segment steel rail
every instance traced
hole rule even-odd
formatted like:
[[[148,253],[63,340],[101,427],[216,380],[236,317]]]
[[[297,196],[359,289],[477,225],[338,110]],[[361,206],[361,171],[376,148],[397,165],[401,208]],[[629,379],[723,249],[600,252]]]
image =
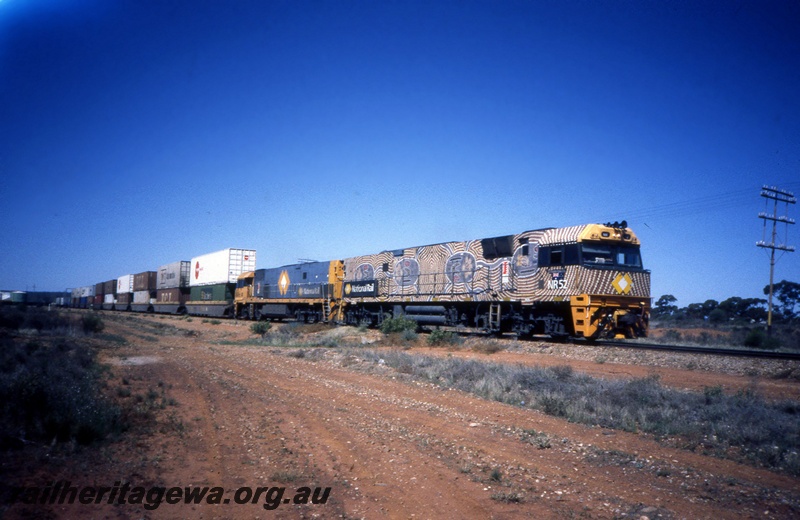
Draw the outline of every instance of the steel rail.
[[[695,346],[669,345],[630,342],[606,340],[599,340],[591,344],[598,346],[604,346],[646,350],[655,350],[690,353],[718,355],[771,359],[792,360],[800,360],[800,353],[796,352],[779,352],[762,350],[742,349],[718,348]]]

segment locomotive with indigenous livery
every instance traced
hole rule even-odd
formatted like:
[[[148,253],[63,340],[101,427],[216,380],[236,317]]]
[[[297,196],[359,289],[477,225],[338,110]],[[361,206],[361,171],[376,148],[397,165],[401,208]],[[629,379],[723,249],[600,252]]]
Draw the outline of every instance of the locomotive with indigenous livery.
[[[650,307],[650,272],[642,267],[639,240],[624,222],[541,229],[510,235],[405,248],[339,260],[295,264],[281,267],[243,272],[237,280],[232,312],[235,317],[251,319],[284,319],[378,326],[386,319],[404,316],[422,325],[499,333],[511,332],[523,336],[542,334],[554,337],[581,337],[589,339],[604,337],[642,337],[647,335]]]

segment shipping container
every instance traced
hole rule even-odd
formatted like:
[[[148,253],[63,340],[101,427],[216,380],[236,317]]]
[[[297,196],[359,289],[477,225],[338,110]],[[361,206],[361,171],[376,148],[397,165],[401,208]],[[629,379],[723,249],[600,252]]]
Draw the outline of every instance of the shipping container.
[[[78,307],[81,308],[87,308],[88,304],[87,299],[87,297],[80,297],[79,300]]]
[[[188,314],[208,316],[228,316],[232,314],[233,308],[233,300],[235,289],[235,284],[229,283],[190,287],[190,300],[185,304]]]
[[[95,295],[95,286],[91,285],[93,286],[85,286],[80,288],[80,297],[83,298],[93,298]]]
[[[164,265],[159,268],[157,283],[157,289],[161,290],[166,289],[189,287],[190,277],[190,270],[191,262],[184,260]]]
[[[104,294],[104,298],[102,308],[104,310],[112,310],[115,308],[116,294]]]
[[[97,293],[94,297],[93,306],[93,308],[98,309],[102,308],[103,301],[105,296],[101,294],[97,295]]]
[[[157,272],[153,271],[148,271],[134,275],[133,290],[135,292],[137,291],[156,290]]]
[[[157,293],[156,301],[153,307],[155,312],[162,313],[180,314],[186,312],[185,304],[189,298],[189,288],[177,288],[159,289]]]
[[[158,272],[157,285],[157,290],[169,289],[189,286],[190,276],[190,271],[191,261],[177,261],[160,267]]]
[[[95,284],[95,296],[101,295],[99,296],[101,296],[105,294],[105,285],[104,281],[99,283]]]
[[[144,290],[142,291],[134,291],[133,296],[133,300],[131,304],[131,310],[135,312],[153,312],[153,307],[152,305],[155,301],[156,291]]]
[[[128,304],[132,302],[132,299],[133,293],[118,293],[117,296],[116,301],[117,303]]]
[[[117,295],[116,302],[115,306],[116,310],[128,310],[129,306],[132,302],[133,293],[118,293]]]
[[[121,276],[117,280],[117,287],[116,292],[117,294],[124,293],[133,293],[133,287],[134,275],[129,274]]]
[[[22,291],[12,291],[10,297],[11,295],[11,302],[20,304],[26,302],[26,292]]]
[[[235,284],[224,283],[219,284],[191,287],[189,301],[192,302],[225,301],[232,301],[234,296]]]
[[[155,291],[145,290],[138,291],[134,291],[133,296],[133,303],[142,304],[149,304],[154,302],[156,297]]]
[[[115,295],[117,291],[117,280],[116,279],[112,280],[104,282],[103,295]]]
[[[228,248],[223,250],[193,258],[191,262],[190,281],[190,287],[232,283],[235,283],[239,275],[246,271],[255,271],[256,259],[256,251],[254,250]]]
[[[156,303],[163,304],[186,303],[189,299],[189,290],[186,288],[172,288],[170,289],[161,289],[157,291]]]

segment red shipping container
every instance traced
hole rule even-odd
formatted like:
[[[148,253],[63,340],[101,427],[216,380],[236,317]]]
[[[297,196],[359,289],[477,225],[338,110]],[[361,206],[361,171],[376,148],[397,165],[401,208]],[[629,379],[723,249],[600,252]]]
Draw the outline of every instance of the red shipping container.
[[[149,271],[134,275],[133,291],[136,292],[138,291],[155,290],[157,285],[157,271]]]

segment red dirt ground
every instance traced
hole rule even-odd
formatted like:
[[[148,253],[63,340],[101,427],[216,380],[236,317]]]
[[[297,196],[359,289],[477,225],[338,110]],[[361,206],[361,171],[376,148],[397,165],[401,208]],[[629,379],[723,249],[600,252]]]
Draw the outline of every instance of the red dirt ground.
[[[284,486],[290,498],[299,487],[331,487],[328,503],[300,505],[285,502],[272,512],[257,504],[162,504],[152,512],[139,505],[80,504],[46,505],[16,504],[5,511],[5,518],[384,518],[401,519],[514,518],[787,518],[800,516],[800,482],[797,478],[697,453],[663,446],[648,436],[577,425],[531,410],[505,405],[428,384],[407,381],[387,368],[383,374],[365,373],[330,361],[292,358],[283,349],[241,344],[252,336],[246,323],[224,322],[216,324],[170,318],[117,316],[105,318],[107,338],[126,341],[98,341],[101,361],[110,364],[109,393],[129,409],[146,406],[146,394],[156,395],[149,416],[117,441],[91,448],[29,448],[2,461],[2,474],[8,485],[42,486],[64,479],[81,486],[111,486],[120,481],[136,486],[221,486],[230,499],[239,487]],[[413,349],[414,354],[475,356],[496,362],[571,365],[576,370],[604,377],[642,377],[657,373],[663,384],[692,389],[718,385],[729,391],[752,387],[753,377],[685,370],[568,359],[556,355],[504,352],[491,355],[439,349]],[[758,390],[774,398],[799,398],[800,382],[792,379],[758,380]],[[523,430],[545,433],[552,445],[544,450],[524,440]]]

